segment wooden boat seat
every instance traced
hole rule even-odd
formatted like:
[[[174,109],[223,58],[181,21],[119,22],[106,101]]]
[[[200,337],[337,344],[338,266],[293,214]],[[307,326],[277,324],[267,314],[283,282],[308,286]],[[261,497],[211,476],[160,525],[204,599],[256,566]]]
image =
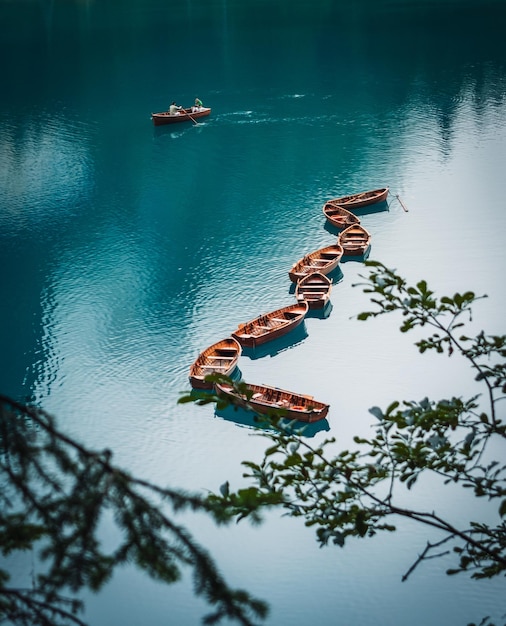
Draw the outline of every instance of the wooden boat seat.
[[[289,407],[290,405],[290,403],[288,399],[279,399],[274,403],[280,407]]]
[[[215,356],[216,355],[211,355],[207,357],[209,358],[207,359],[214,360],[232,360],[236,357],[228,356],[223,356],[219,355]]]

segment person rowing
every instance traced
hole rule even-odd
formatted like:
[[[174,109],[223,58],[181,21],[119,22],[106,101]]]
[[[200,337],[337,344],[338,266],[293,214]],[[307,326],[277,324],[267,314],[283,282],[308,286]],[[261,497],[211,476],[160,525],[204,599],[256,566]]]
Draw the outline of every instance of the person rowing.
[[[177,105],[175,101],[173,101],[170,106],[169,109],[170,116],[171,115],[178,115],[182,109],[184,107]]]

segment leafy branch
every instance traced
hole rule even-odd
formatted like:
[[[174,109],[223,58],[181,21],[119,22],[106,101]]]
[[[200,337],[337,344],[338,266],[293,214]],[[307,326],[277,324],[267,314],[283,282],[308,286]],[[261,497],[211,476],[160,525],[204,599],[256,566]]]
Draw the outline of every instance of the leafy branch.
[[[62,596],[62,590],[67,589],[73,594],[86,587],[97,591],[109,580],[115,568],[131,562],[155,579],[170,585],[180,579],[182,567],[191,567],[193,574],[195,595],[202,595],[213,608],[213,612],[203,618],[205,624],[216,624],[226,617],[246,626],[252,626],[256,618],[263,619],[267,614],[267,605],[244,591],[231,589],[220,574],[212,558],[170,514],[185,510],[204,512],[220,524],[228,521],[222,510],[201,495],[158,486],[129,474],[112,464],[112,453],[108,450],[97,452],[89,450],[57,429],[52,417],[41,409],[23,405],[0,395],[0,475],[2,482],[0,497],[0,549],[4,555],[21,550],[35,550],[45,565],[35,577],[30,588],[10,588],[8,572],[0,569],[0,622],[7,619],[12,623],[34,626],[74,624],[80,626],[85,623],[77,616],[84,606],[79,600]],[[117,546],[106,551],[101,543],[99,529],[105,514],[111,512],[118,532]]]
[[[356,317],[362,321],[389,313],[400,313],[403,319],[399,330],[405,333],[417,328],[431,328],[431,333],[415,342],[421,354],[430,350],[450,356],[458,353],[469,363],[477,381],[485,385],[484,401],[478,394],[467,399],[453,397],[436,401],[426,398],[420,401],[393,401],[387,409],[372,407],[369,412],[377,419],[374,435],[368,438],[355,437],[356,449],[331,453],[335,448],[335,439],[327,439],[315,448],[304,439],[282,429],[260,434],[272,441],[260,463],[244,461],[245,475],[254,486],[232,493],[228,486],[209,498],[212,503],[223,506],[227,513],[241,519],[254,513],[257,522],[260,508],[278,502],[290,516],[303,518],[307,526],[314,527],[319,544],[344,546],[347,538],[372,536],[381,531],[395,531],[394,518],[406,518],[440,532],[442,538],[428,543],[405,575],[404,580],[425,560],[449,553],[438,551],[441,545],[451,543],[457,562],[447,573],[468,572],[473,578],[489,578],[506,573],[506,480],[505,452],[506,427],[497,409],[506,392],[506,336],[487,336],[482,330],[475,338],[463,334],[463,326],[472,319],[472,306],[482,298],[470,292],[437,298],[423,280],[412,286],[393,271],[377,261],[366,262],[371,271],[360,285],[370,296],[376,310],[361,313]],[[469,490],[476,497],[497,503],[497,518],[494,524],[472,519],[457,526],[434,511],[413,510],[402,504],[403,488],[414,489],[420,476],[433,473],[445,484],[453,484]],[[488,458],[487,448],[504,452],[496,460]]]

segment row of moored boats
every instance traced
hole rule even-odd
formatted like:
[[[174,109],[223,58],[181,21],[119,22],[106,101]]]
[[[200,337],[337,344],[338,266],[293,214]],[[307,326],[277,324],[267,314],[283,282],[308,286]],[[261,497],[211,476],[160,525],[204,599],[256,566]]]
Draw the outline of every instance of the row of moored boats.
[[[226,397],[235,405],[251,408],[261,414],[267,414],[278,408],[282,417],[308,422],[313,422],[326,418],[330,405],[316,400],[311,396],[264,385],[244,384],[239,392],[232,384],[211,382],[206,378],[213,373],[230,377],[235,373],[243,348],[255,348],[280,337],[291,331],[301,324],[310,309],[323,309],[329,304],[333,281],[329,276],[337,267],[344,256],[366,256],[371,245],[371,235],[362,225],[354,210],[373,204],[385,202],[390,189],[386,187],[333,199],[325,203],[323,212],[327,220],[340,230],[336,243],[311,252],[297,261],[289,271],[289,278],[295,285],[296,302],[284,307],[259,316],[247,322],[239,324],[236,330],[228,337],[210,346],[201,352],[190,368],[189,378],[192,388],[214,390],[221,397]]]

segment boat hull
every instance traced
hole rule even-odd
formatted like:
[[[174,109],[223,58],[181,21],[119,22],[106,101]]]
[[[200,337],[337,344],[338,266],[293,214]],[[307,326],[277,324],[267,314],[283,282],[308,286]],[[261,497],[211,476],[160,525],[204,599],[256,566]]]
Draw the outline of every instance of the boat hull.
[[[249,409],[263,415],[268,415],[276,412],[284,419],[291,419],[309,423],[315,422],[323,419],[328,415],[329,405],[315,400],[312,396],[294,393],[274,387],[246,384],[247,394],[239,393],[233,386],[223,383],[216,383],[215,390],[217,395],[229,399],[234,405]]]
[[[337,205],[341,206],[349,210],[360,208],[369,205],[386,201],[390,189],[386,187],[359,193],[353,194],[330,200],[327,204],[331,203]]]
[[[189,377],[189,381],[192,387],[196,389],[205,389],[209,390],[213,389],[213,384],[204,379],[211,374],[222,374],[226,376],[231,376],[237,367],[238,361],[242,351],[241,345],[231,336],[206,348],[197,358],[190,368]]]
[[[200,111],[192,112],[192,108],[188,108],[177,114],[172,115],[168,112],[152,113],[151,116],[155,126],[179,123],[187,121],[192,121],[209,116],[211,112],[211,108],[202,108]]]
[[[338,239],[343,248],[343,256],[364,256],[369,248],[371,241],[371,235],[365,228],[360,225],[353,225],[344,230],[339,234]]]
[[[305,301],[310,309],[323,309],[329,301],[332,288],[332,280],[318,272],[306,276],[299,281],[296,286],[296,297],[299,302]]]
[[[260,316],[248,322],[239,325],[232,335],[243,347],[253,348],[283,336],[297,327],[302,323],[308,310],[308,306],[306,302],[293,304]]]
[[[337,228],[342,230],[353,224],[360,224],[360,219],[350,211],[342,206],[335,203],[335,201],[326,202],[323,208],[323,212],[328,222]]]
[[[337,244],[325,247],[308,254],[303,257],[296,263],[292,267],[289,272],[289,277],[291,281],[296,283],[305,276],[317,271],[322,274],[327,275],[336,269],[343,255],[343,250],[342,245],[338,242]]]

